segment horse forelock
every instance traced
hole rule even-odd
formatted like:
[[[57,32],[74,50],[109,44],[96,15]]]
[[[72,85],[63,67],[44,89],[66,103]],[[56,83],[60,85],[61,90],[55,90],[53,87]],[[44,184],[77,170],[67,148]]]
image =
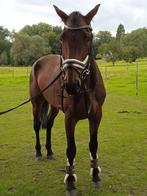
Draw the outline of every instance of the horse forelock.
[[[68,21],[67,21],[69,25],[77,27],[75,26],[77,26],[81,25],[81,21],[82,22],[84,17],[83,16],[80,12],[76,11],[75,11],[71,13],[68,18]]]

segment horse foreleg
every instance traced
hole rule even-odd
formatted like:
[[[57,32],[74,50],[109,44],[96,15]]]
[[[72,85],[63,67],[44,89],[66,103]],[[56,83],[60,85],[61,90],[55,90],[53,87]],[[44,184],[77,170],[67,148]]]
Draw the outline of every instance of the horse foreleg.
[[[76,148],[75,139],[74,135],[76,122],[75,119],[71,118],[72,117],[65,116],[65,126],[66,130],[67,144],[67,148],[66,153],[67,157],[66,174],[64,180],[64,184],[65,182],[67,187],[66,187],[69,192],[73,191],[75,188],[74,182],[76,181],[76,176],[74,172],[74,160],[76,153]]]
[[[59,111],[58,109],[53,107],[52,105],[50,111],[50,112],[48,116],[47,126],[46,137],[46,142],[47,156],[48,159],[54,159],[53,152],[51,146],[51,131],[54,121],[54,120],[57,115]]]
[[[90,137],[89,148],[91,161],[90,164],[90,175],[91,173],[93,183],[96,188],[99,188],[100,186],[100,182],[101,180],[99,176],[100,168],[98,164],[98,154],[97,156],[98,142],[97,138],[98,132],[98,128],[100,123],[101,117],[101,112],[98,112],[98,113],[95,117],[89,118],[90,132]]]

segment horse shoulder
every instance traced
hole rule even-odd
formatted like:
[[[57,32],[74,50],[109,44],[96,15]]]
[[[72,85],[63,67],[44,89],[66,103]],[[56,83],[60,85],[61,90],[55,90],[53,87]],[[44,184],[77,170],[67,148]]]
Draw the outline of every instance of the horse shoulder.
[[[96,62],[94,60],[95,68],[95,90],[96,98],[100,105],[103,105],[106,95],[106,92],[102,76],[99,68]]]
[[[41,57],[36,61],[35,62],[32,67],[32,73],[31,71],[32,78],[37,78],[39,74],[40,76],[43,71],[43,75],[49,74],[48,73],[48,72],[52,73],[55,71],[53,70],[59,69],[60,60],[60,56],[59,55],[55,55],[49,54],[50,55],[46,55],[42,57]]]
[[[40,58],[33,64],[32,69],[30,76],[30,89],[37,89],[36,92],[40,91],[41,90],[47,86],[54,78],[60,67],[60,56],[58,55],[47,55]]]

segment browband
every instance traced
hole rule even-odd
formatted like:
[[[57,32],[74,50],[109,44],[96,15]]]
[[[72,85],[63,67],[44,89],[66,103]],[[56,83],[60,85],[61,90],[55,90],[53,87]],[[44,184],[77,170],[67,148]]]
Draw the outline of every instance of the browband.
[[[77,27],[69,27],[69,26],[64,24],[64,26],[66,29],[73,30],[78,30],[88,28],[91,30],[92,30],[92,29],[91,25],[85,25]]]

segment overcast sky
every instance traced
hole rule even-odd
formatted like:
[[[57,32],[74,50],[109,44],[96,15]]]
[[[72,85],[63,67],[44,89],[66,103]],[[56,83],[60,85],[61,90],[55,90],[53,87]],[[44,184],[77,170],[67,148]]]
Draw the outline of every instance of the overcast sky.
[[[62,24],[60,18],[56,14],[54,9],[52,5],[54,4],[65,11],[68,14],[74,11],[79,11],[83,14],[87,14],[96,4],[101,4],[100,8],[97,14],[94,18],[92,24],[93,28],[96,33],[101,30],[106,30],[110,31],[113,35],[116,31],[117,27],[120,23],[124,25],[126,32],[130,32],[132,30],[142,27],[147,27],[147,0],[97,0],[71,0],[73,1],[67,0],[8,0],[0,0],[0,25],[11,30],[16,29],[14,30],[18,31],[27,24],[31,25],[36,23],[43,22],[56,26],[56,25],[61,26]]]

